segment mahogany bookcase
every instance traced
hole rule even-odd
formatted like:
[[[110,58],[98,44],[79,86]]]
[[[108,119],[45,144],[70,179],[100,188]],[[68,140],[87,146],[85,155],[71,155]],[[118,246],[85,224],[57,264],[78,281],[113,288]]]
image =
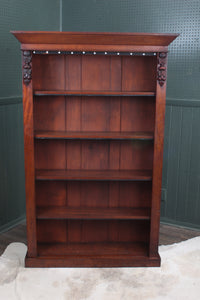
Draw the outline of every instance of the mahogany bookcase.
[[[48,32],[34,32],[12,31],[16,38],[21,42],[23,83],[24,135],[28,250],[25,262],[27,267],[115,267],[138,266],[160,266],[160,259],[158,249],[162,172],[164,128],[165,102],[167,70],[167,57],[168,45],[178,36],[174,34],[114,33]]]

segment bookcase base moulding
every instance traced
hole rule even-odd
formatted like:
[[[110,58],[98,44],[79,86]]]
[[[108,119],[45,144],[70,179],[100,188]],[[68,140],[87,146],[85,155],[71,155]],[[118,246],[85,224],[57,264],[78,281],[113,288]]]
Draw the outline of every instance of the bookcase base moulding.
[[[24,129],[24,146],[25,162],[27,230],[28,250],[25,261],[27,267],[146,267],[161,266],[158,250],[164,129],[165,102],[167,71],[167,57],[168,45],[178,36],[174,34],[114,33],[48,32],[35,32],[13,31],[14,36],[21,42],[22,58]]]

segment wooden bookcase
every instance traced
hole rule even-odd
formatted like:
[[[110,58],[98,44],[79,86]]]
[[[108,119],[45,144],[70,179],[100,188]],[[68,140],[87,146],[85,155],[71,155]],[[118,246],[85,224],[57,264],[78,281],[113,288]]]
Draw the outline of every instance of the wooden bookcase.
[[[109,267],[132,266],[160,266],[158,247],[164,127],[166,80],[166,69],[168,45],[176,38],[177,34],[100,33],[33,32],[12,32],[21,43],[22,56],[25,160],[28,251],[26,258],[26,267]]]

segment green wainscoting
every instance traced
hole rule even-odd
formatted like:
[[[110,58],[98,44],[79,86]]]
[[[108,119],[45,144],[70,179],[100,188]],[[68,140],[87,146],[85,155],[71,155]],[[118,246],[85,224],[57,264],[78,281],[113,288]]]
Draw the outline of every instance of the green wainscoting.
[[[169,0],[165,1],[157,0],[103,0],[99,1],[91,0],[69,0],[63,1],[62,18],[62,26],[63,31],[112,31],[127,32],[163,32],[180,33],[180,35],[172,44],[169,48],[169,52],[166,119],[165,138],[162,199],[161,211],[162,221],[196,228],[200,228],[200,160],[198,157],[200,153],[200,138],[199,134],[200,122],[200,46],[199,39],[200,17],[200,0]]]
[[[165,133],[164,159],[163,172],[163,181],[162,186],[166,194],[166,199],[161,201],[161,215],[164,222],[172,223],[189,227],[200,228],[200,161],[199,157],[200,151],[200,101],[192,101],[188,100],[180,101],[182,103],[177,103],[178,100],[174,99],[174,100],[167,100],[166,112]]]
[[[21,97],[12,97],[14,98],[0,99],[0,139],[1,143],[0,150],[0,230],[6,229],[25,218],[25,202],[24,169],[24,160],[23,137],[23,110]]]
[[[165,136],[162,201],[161,205],[162,221],[195,228],[200,228],[200,129],[200,48],[199,37],[200,19],[199,15],[200,7],[200,0],[170,0],[166,1],[156,0],[84,0],[44,0],[40,1],[2,0],[0,10],[0,127],[0,231],[20,221],[25,214],[23,145],[21,90],[21,58],[18,41],[8,32],[12,30],[42,30],[85,31],[152,32],[163,32],[180,33],[180,35],[170,47],[169,57]]]
[[[59,30],[60,26],[60,0],[37,0],[33,1],[29,0],[24,1],[20,0],[2,0],[0,7],[0,231],[4,231],[25,219],[25,188],[23,142],[23,124],[22,101],[21,66],[21,60],[20,45],[16,39],[10,34],[10,30]]]

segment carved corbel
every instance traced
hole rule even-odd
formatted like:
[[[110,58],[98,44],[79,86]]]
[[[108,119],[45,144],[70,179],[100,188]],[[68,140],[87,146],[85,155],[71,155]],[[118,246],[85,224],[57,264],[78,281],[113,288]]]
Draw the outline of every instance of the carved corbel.
[[[158,82],[161,87],[165,84],[167,77],[167,53],[165,52],[162,52],[158,53],[157,72],[157,78]]]
[[[29,85],[30,81],[31,83],[32,77],[32,55],[31,51],[27,50],[23,50],[25,51],[22,51],[23,69],[22,67],[23,71],[23,81],[25,85]]]

